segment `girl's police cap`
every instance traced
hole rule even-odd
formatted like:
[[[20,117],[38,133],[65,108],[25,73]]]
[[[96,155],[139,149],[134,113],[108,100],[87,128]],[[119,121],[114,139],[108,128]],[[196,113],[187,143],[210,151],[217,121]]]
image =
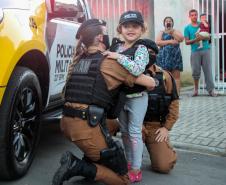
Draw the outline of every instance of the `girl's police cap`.
[[[76,35],[76,39],[79,39],[80,37],[81,32],[82,32],[88,27],[97,26],[99,25],[106,26],[106,22],[103,20],[97,19],[93,18],[95,19],[89,19],[83,22],[80,27],[79,27]]]
[[[120,18],[119,23],[119,24],[123,24],[129,22],[135,22],[139,24],[143,25],[144,23],[143,17],[140,12],[136,11],[128,11],[124,13],[123,13]]]

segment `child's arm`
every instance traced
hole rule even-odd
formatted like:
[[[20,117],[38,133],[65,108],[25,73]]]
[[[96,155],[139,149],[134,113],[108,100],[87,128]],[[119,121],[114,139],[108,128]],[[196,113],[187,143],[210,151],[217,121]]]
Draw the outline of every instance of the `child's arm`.
[[[138,47],[136,51],[134,56],[134,60],[130,59],[130,58],[124,55],[116,53],[117,52],[109,52],[111,51],[104,52],[107,54],[107,58],[116,59],[119,64],[120,64],[132,74],[132,75],[137,76],[138,76],[144,72],[147,64],[148,64],[149,60],[149,56],[147,48],[143,45],[138,45]]]
[[[153,90],[154,89],[156,85],[155,81],[152,77],[142,74],[140,75],[136,78],[135,83],[136,84],[144,86],[149,90]]]
[[[137,77],[134,76],[129,73],[130,72],[121,66],[123,65],[121,65],[114,60],[112,59],[105,58],[102,63],[100,69],[105,80],[108,90],[111,90],[116,88],[122,84],[123,83],[127,85],[128,86],[133,87],[135,82],[135,84],[138,84],[144,86],[150,90],[154,88],[155,86],[155,82],[153,78],[149,76],[142,74]]]
[[[209,28],[209,24],[205,21],[201,22],[203,23],[204,27]]]

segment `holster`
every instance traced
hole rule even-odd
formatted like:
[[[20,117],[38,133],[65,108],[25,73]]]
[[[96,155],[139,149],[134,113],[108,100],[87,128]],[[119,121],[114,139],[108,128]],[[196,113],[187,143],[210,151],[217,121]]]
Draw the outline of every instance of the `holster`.
[[[123,175],[127,174],[128,171],[127,166],[127,162],[124,153],[124,151],[119,141],[113,141],[112,146],[111,148],[103,149],[100,153],[100,160],[101,164],[102,164],[108,167],[118,174]]]
[[[88,110],[88,122],[90,126],[94,127],[101,122],[104,116],[104,108],[99,107],[95,105],[89,105]]]
[[[120,143],[119,141],[114,141],[111,136],[106,125],[106,115],[104,114],[100,122],[100,128],[102,132],[105,137],[106,142],[108,146],[108,148],[104,149],[101,151],[100,152],[100,163],[106,166],[111,169],[117,173],[121,175],[125,175],[128,171],[127,166],[127,162],[125,157],[123,148]]]

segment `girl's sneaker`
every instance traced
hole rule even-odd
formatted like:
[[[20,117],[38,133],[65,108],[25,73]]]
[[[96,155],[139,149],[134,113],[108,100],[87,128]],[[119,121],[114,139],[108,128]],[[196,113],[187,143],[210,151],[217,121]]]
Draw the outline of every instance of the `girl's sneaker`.
[[[128,172],[129,178],[131,183],[138,182],[140,182],[142,179],[142,173],[140,170],[138,173],[131,171]]]

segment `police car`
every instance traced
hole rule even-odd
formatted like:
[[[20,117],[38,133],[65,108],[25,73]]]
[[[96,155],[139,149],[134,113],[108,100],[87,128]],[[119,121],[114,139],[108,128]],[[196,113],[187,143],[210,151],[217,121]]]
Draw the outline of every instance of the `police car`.
[[[36,145],[38,140],[40,120],[41,116],[62,105],[61,93],[65,83],[68,67],[71,62],[76,42],[75,37],[76,32],[81,23],[90,17],[90,13],[86,0],[1,0],[0,3],[0,179],[15,179],[24,175],[27,171],[32,162]]]

